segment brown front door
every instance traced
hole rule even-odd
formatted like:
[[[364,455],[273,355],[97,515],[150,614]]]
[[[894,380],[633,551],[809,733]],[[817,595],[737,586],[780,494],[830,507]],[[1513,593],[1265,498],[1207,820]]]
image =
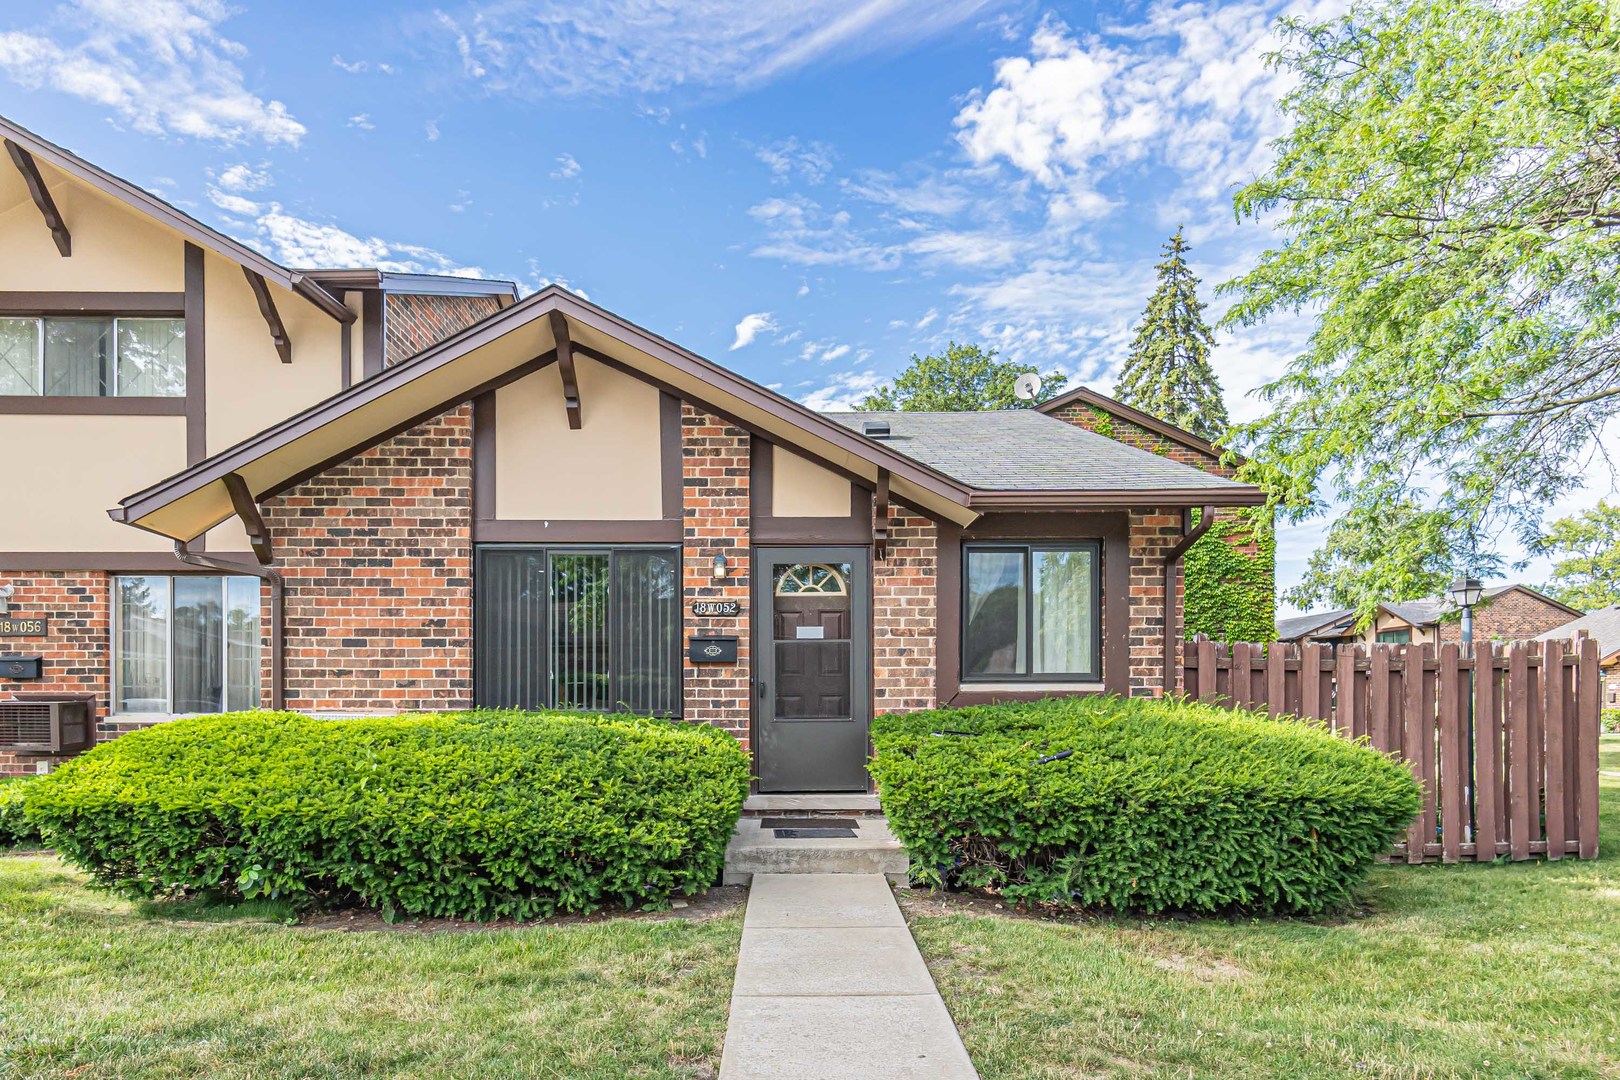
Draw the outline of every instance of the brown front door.
[[[870,596],[868,554],[865,548],[756,548],[755,646],[758,754],[755,762],[763,792],[865,791],[871,700]]]

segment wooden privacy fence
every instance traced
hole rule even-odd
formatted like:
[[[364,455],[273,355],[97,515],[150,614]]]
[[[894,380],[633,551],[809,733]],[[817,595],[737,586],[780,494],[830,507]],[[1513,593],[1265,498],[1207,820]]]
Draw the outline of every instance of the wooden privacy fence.
[[[1423,807],[1393,857],[1409,862],[1578,857],[1595,858],[1598,851],[1598,738],[1600,731],[1600,673],[1597,642],[1587,637],[1565,642],[1479,643],[1470,657],[1455,645],[1354,645],[1217,643],[1202,636],[1185,644],[1183,689],[1187,696],[1231,707],[1320,720],[1345,737],[1367,739],[1374,748],[1401,756],[1425,791]]]

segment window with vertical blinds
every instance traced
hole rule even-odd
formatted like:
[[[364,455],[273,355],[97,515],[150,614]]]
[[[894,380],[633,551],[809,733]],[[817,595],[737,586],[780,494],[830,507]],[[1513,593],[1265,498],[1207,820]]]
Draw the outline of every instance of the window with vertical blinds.
[[[681,702],[679,549],[667,548],[549,548],[486,547],[479,550],[476,582],[475,684],[478,703],[482,706],[628,712],[653,715],[679,715]]]

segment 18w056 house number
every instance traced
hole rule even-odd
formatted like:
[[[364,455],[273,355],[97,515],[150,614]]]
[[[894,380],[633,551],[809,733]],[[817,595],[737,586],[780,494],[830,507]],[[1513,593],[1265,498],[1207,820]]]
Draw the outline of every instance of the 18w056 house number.
[[[734,617],[740,615],[741,605],[739,601],[731,600],[696,600],[691,603],[691,614],[696,617]]]
[[[44,618],[20,618],[0,616],[0,637],[29,637],[46,636],[48,629],[48,621]]]

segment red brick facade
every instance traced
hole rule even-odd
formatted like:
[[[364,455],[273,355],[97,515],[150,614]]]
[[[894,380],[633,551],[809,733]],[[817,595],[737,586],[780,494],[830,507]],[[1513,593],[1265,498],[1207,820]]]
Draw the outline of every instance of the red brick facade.
[[[496,296],[455,296],[388,293],[385,297],[385,325],[384,366],[392,365],[501,310]]]
[[[286,708],[298,710],[417,710],[466,708],[472,704],[471,407],[463,406],[397,437],[266,502],[263,511],[285,580]],[[269,687],[269,647],[266,639],[263,685]]]
[[[88,693],[96,695],[96,716],[104,721],[111,699],[111,576],[101,572],[37,572],[3,574],[3,581],[16,589],[9,615],[14,618],[43,618],[48,620],[48,638],[0,638],[0,652],[19,655],[44,655],[44,678],[0,688],[0,697],[38,693]],[[0,775],[31,773],[60,759],[30,755],[22,757],[0,749]]]
[[[895,510],[891,516],[887,559],[874,562],[872,579],[874,639],[872,647],[875,715],[931,708],[936,704],[937,562],[937,527],[929,519]]]
[[[751,670],[749,581],[751,577],[750,433],[684,404],[681,425],[684,554],[683,559],[683,600],[688,608],[693,600],[737,600],[743,613],[735,619],[706,619],[687,630],[738,635],[738,663],[734,665],[694,665],[685,661],[685,719],[710,723],[729,731],[747,746],[750,742]],[[728,562],[727,577],[715,578],[715,559],[722,554]]]
[[[1473,619],[1475,640],[1515,641],[1532,639],[1566,624],[1576,617],[1570,610],[1525,590],[1516,588],[1498,595],[1474,608]],[[1450,619],[1438,624],[1437,634],[1440,644],[1460,642],[1460,620]]]
[[[1163,509],[1131,512],[1128,539],[1130,562],[1129,634],[1130,638],[1130,696],[1159,696],[1163,693],[1165,619],[1166,613],[1164,571],[1165,553],[1179,541],[1183,534],[1183,519],[1179,509]],[[1180,606],[1182,586],[1178,573],[1175,603]]]

